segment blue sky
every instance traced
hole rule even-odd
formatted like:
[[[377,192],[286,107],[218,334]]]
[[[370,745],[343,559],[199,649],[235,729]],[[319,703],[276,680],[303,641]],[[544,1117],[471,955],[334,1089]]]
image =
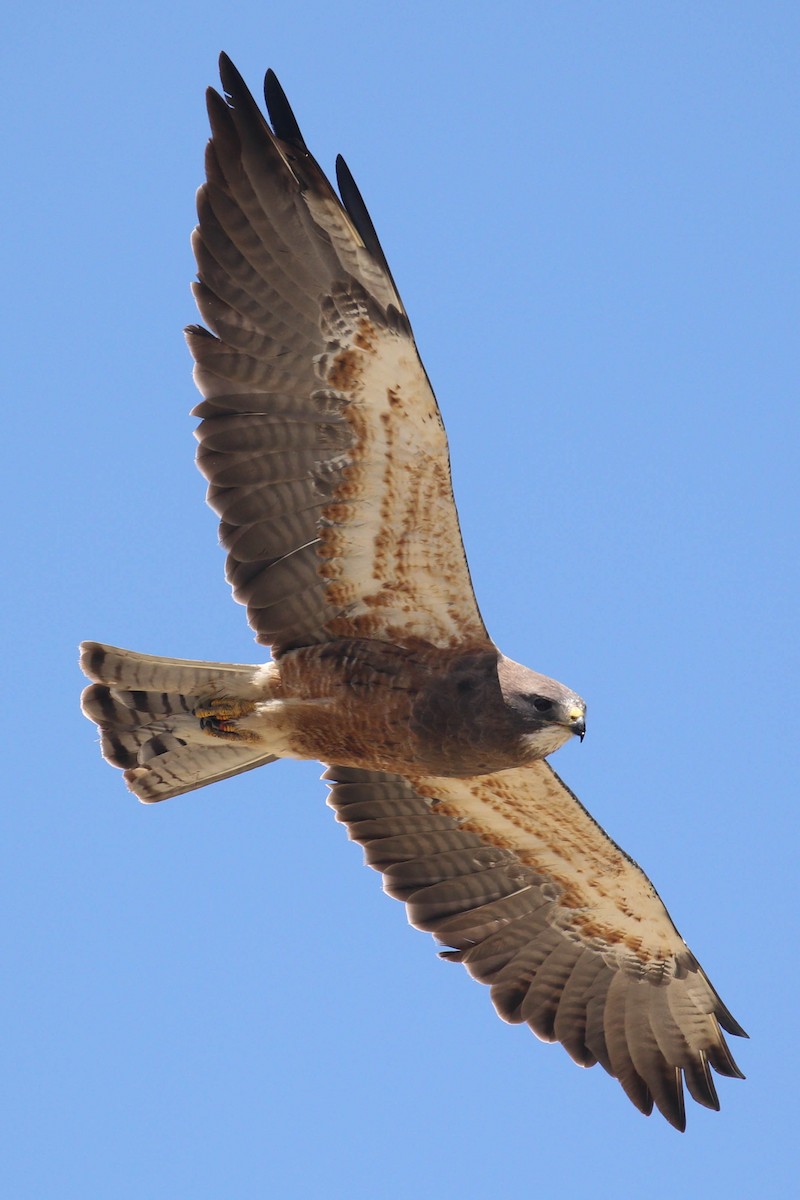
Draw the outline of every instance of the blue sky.
[[[618,1193],[788,1196],[796,1186],[797,804],[797,143],[799,7],[789,3],[300,4],[194,3],[27,5],[2,50],[6,132],[4,210],[7,627],[4,964],[5,1194],[16,1197],[406,1197]],[[327,168],[341,150],[363,190],[408,309],[449,430],[456,493],[476,590],[491,633],[507,653],[574,686],[589,702],[589,737],[559,752],[555,766],[605,827],[646,868],[687,940],[751,1040],[734,1047],[748,1082],[720,1081],[721,1114],[691,1108],[686,1136],[638,1115],[612,1080],[495,1018],[486,993],[413,930],[326,809],[317,764],[283,763],[149,809],[137,804],[99,757],[92,728],[78,713],[77,641],[86,636],[154,653],[239,661],[259,658],[242,612],[231,602],[193,454],[190,365],[180,329],[193,319],[189,238],[207,131],[203,97],[224,48],[257,93],[266,66],[276,68],[314,153]]]

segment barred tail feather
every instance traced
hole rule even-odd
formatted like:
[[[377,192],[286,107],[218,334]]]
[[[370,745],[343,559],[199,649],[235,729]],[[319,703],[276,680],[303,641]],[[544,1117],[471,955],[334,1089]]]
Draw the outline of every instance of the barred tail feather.
[[[251,664],[235,664],[177,659],[143,654],[94,642],[87,641],[81,644],[80,667],[90,680],[110,686],[136,690],[201,695],[205,698],[219,694],[233,694],[241,698],[254,698],[260,693],[254,677],[260,668]]]
[[[88,641],[81,646],[80,666],[93,683],[82,692],[82,711],[100,728],[102,756],[112,765],[122,769],[127,786],[144,803],[155,803],[274,761],[277,756],[266,752],[263,745],[218,739],[205,730],[193,710],[223,696],[243,700],[255,698],[260,692],[255,682],[256,666],[160,658]]]

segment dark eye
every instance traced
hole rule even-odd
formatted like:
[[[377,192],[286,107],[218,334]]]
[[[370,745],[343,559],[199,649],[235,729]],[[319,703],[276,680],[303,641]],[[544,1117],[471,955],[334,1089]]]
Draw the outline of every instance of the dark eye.
[[[553,701],[541,696],[531,696],[529,699],[537,711],[544,713],[553,709]]]

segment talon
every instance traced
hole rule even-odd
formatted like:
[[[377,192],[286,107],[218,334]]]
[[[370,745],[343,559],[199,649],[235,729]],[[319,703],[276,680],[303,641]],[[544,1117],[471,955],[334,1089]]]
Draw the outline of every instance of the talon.
[[[237,720],[252,713],[255,706],[252,701],[222,698],[207,701],[193,710],[193,714],[199,721],[201,730],[212,736],[245,741],[254,740],[254,735],[248,731],[239,731],[236,726]]]
[[[205,716],[200,718],[200,726],[203,731],[216,735],[227,735],[235,732],[235,723],[233,722],[224,720],[215,716]]]

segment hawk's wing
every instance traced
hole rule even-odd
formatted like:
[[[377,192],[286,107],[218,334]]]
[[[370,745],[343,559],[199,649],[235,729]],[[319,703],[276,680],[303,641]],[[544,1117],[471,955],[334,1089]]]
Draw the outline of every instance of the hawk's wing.
[[[367,863],[383,873],[385,891],[406,902],[409,921],[449,948],[442,956],[463,963],[475,978],[489,985],[497,1012],[508,1022],[527,1023],[542,1040],[561,1042],[575,1061],[586,1067],[600,1061],[641,1111],[649,1114],[654,1102],[673,1126],[685,1128],[683,1080],[694,1099],[708,1108],[720,1108],[709,1067],[723,1075],[741,1077],[721,1031],[746,1036],[721,1001],[672,922],[657,893],[643,872],[603,831],[546,762],[471,779],[414,778],[331,766],[325,776],[332,784],[329,802],[353,839],[363,845]]]
[[[452,492],[447,442],[437,404],[415,346],[410,326],[362,199],[342,159],[336,165],[344,206],[309,153],[277,79],[269,72],[264,89],[275,132],[270,129],[234,66],[222,55],[221,74],[226,100],[210,89],[207,100],[213,136],[207,150],[207,182],[198,193],[199,226],[194,239],[199,279],[195,294],[201,314],[216,336],[195,325],[186,331],[204,401],[195,410],[200,417],[198,463],[209,481],[208,501],[221,517],[221,541],[228,551],[227,575],[261,642],[280,650],[333,637],[369,636],[406,644],[417,639],[443,647],[488,640],[470,583]]]

